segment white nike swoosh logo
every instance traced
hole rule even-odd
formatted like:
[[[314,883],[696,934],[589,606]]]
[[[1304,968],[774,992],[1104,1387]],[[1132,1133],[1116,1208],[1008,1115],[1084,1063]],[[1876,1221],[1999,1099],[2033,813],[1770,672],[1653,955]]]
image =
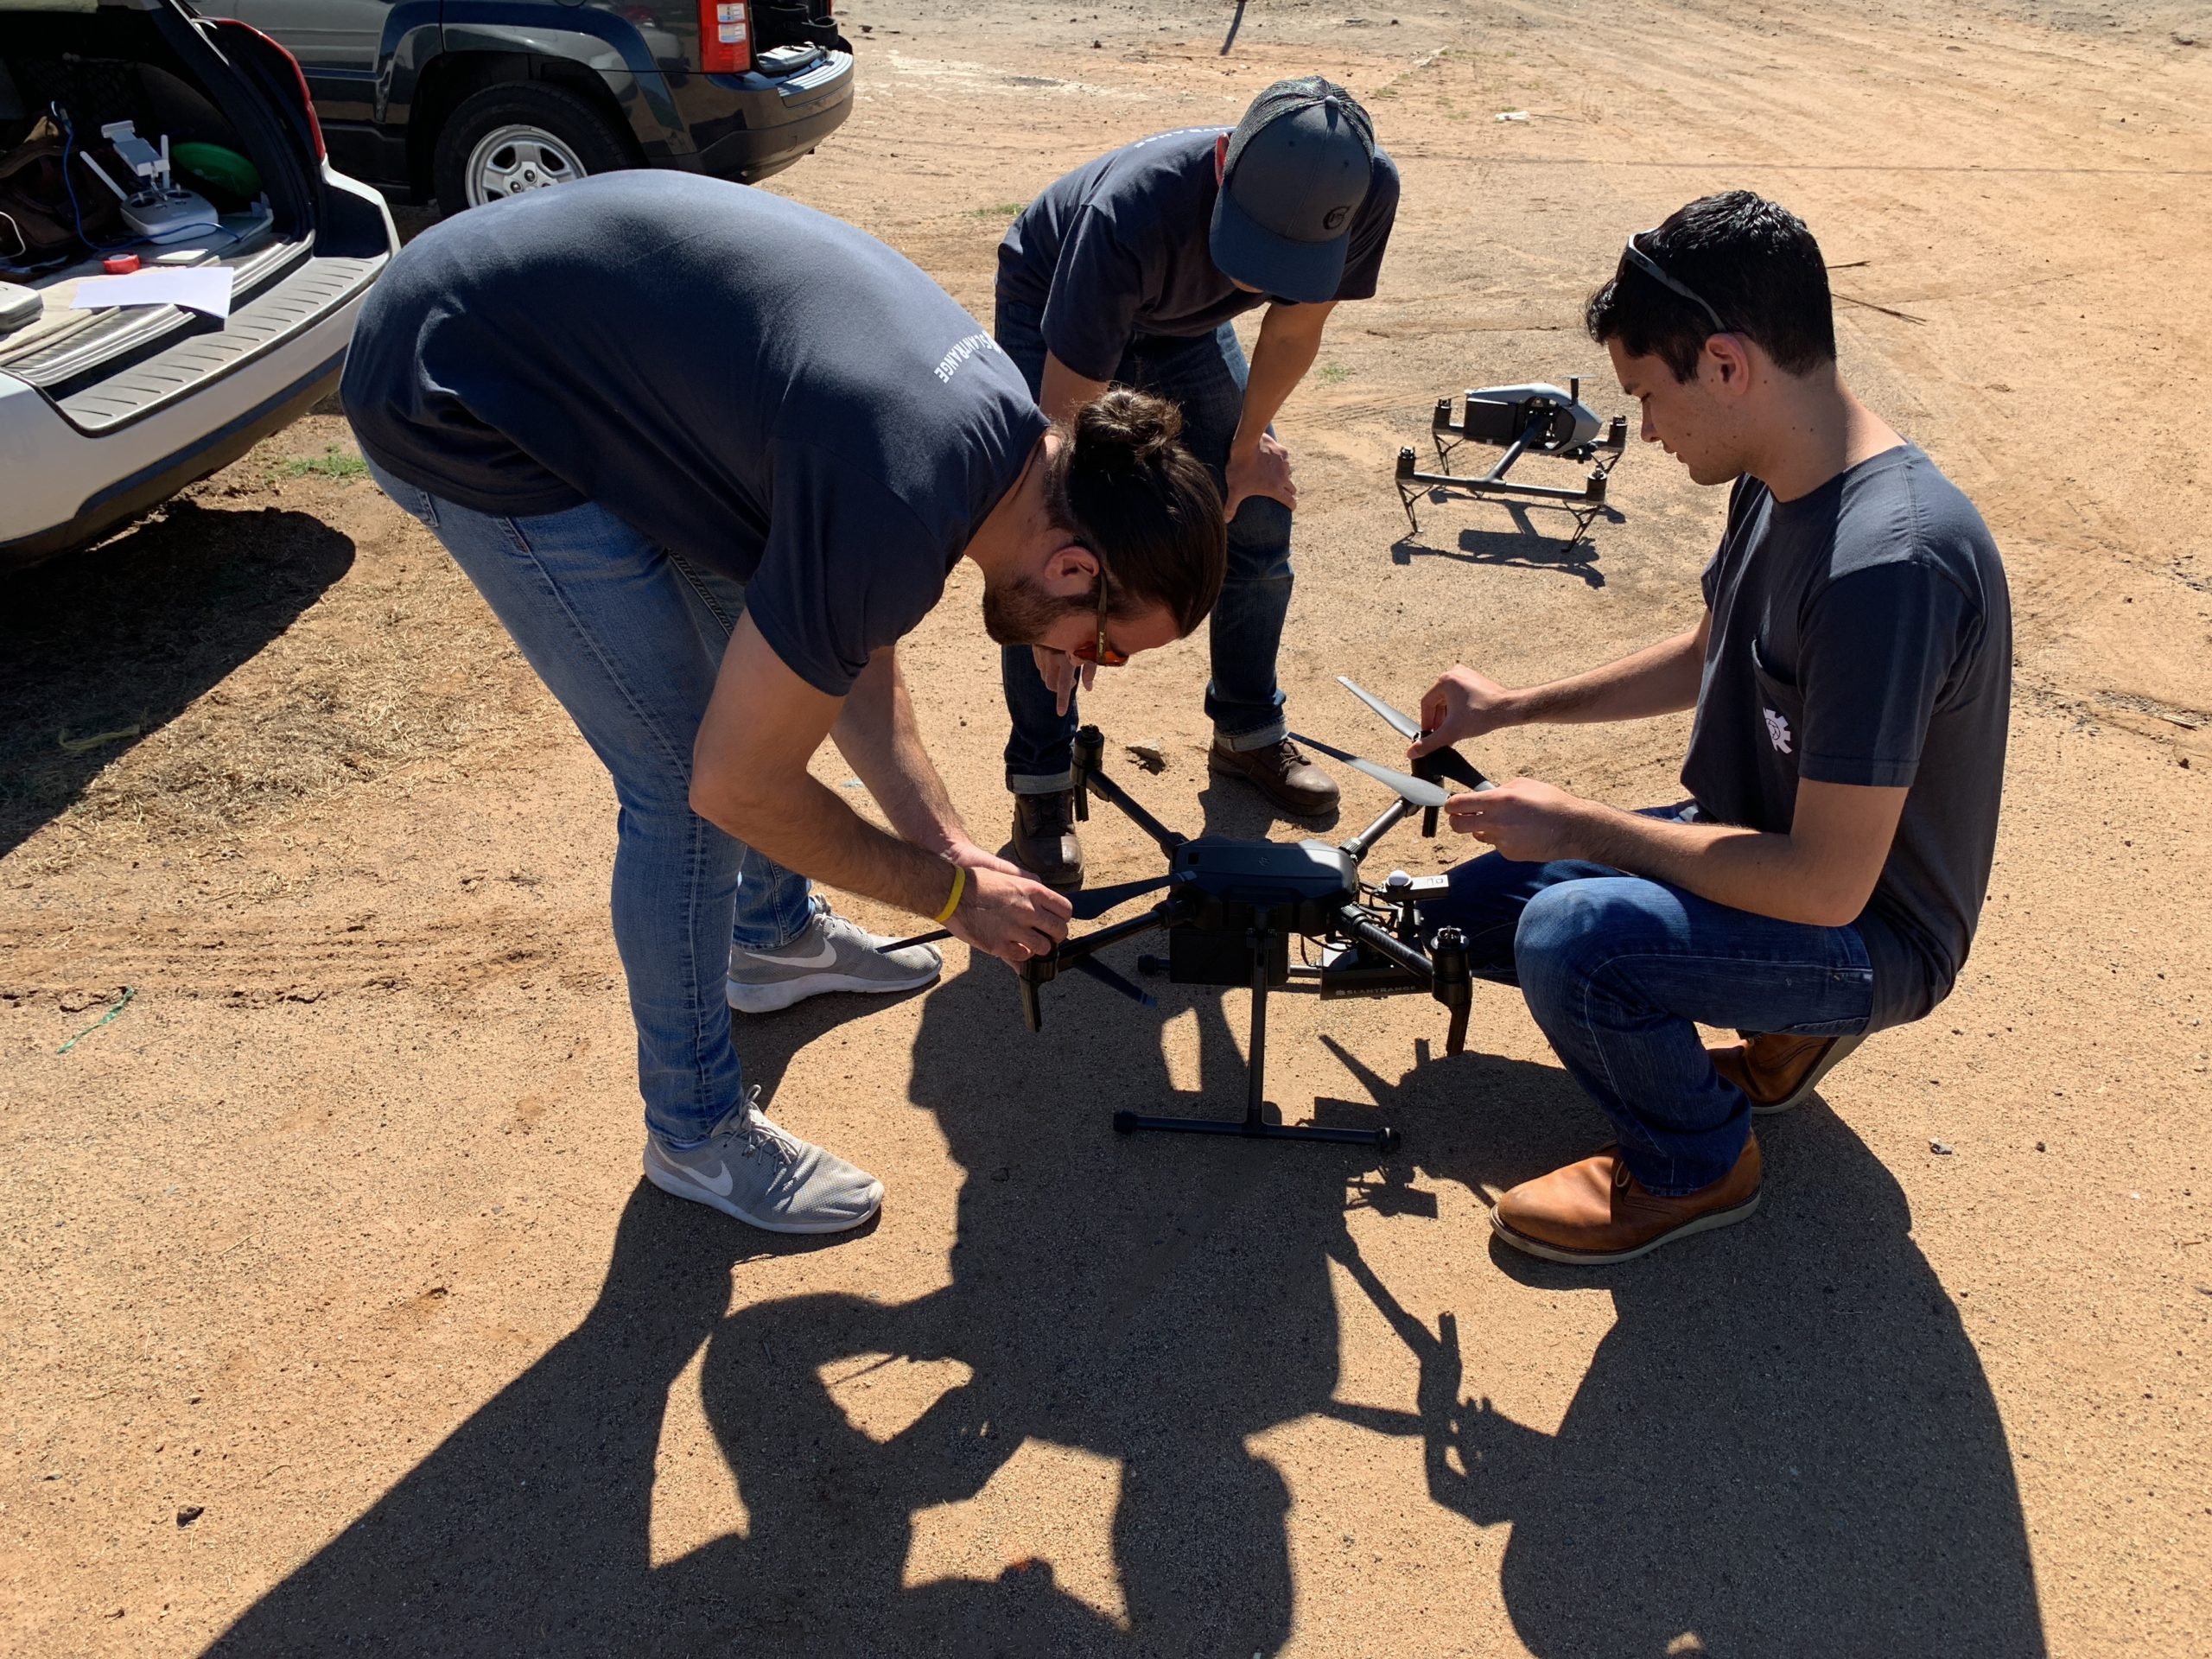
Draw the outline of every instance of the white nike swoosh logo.
[[[718,1197],[728,1197],[734,1187],[734,1179],[726,1165],[718,1166],[715,1178],[710,1179],[701,1170],[695,1168],[687,1172],[698,1184]]]
[[[836,960],[836,948],[825,938],[813,954],[803,957],[753,950],[748,950],[747,954],[793,968],[808,969],[827,967]]]

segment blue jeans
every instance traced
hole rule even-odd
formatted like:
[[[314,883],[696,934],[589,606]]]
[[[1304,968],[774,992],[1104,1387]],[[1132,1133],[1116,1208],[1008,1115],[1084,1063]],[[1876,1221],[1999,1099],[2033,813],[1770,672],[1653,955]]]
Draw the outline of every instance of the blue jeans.
[[[1729,907],[1600,864],[1568,861],[1541,864],[1511,861],[1493,852],[1454,867],[1448,895],[1422,906],[1425,924],[1461,928],[1478,976],[1521,987],[1533,1016],[1565,1066],[1614,1124],[1626,1164],[1640,1183],[1656,1193],[1681,1196],[1723,1178],[1740,1157],[1750,1133],[1750,1102],[1707,1059],[1695,1025],[1798,1035],[1849,1035],[1865,1031],[1872,1008],[1872,974],[1867,951],[1856,929],[1794,924]],[[1649,816],[1675,817],[1682,809],[1669,807]]]
[[[1266,747],[1285,736],[1284,696],[1276,681],[1277,652],[1292,593],[1291,511],[1271,498],[1248,498],[1229,525],[1227,578],[1210,621],[1211,675],[1204,705],[1224,746],[1240,750]],[[1141,336],[1131,343],[1113,379],[1178,403],[1184,414],[1183,442],[1224,489],[1226,461],[1243,408],[1247,362],[1232,327],[1224,322],[1213,335],[1184,339]],[[1002,681],[1013,728],[1005,755],[1008,786],[1016,793],[1045,793],[1071,787],[1071,742],[1079,723],[1074,697],[1065,715],[1058,714],[1027,645],[1002,649]],[[1037,396],[1040,394],[1046,349],[1035,309],[1001,301],[995,315],[995,337]]]
[[[612,893],[612,921],[638,1033],[639,1083],[649,1130],[673,1147],[696,1143],[743,1097],[724,984],[731,944],[776,949],[806,931],[816,906],[805,879],[749,849],[690,810],[693,743],[744,596],[743,584],[690,565],[596,505],[522,519],[486,516],[393,479],[372,463],[375,480],[447,547],[609,772],[619,806]]]

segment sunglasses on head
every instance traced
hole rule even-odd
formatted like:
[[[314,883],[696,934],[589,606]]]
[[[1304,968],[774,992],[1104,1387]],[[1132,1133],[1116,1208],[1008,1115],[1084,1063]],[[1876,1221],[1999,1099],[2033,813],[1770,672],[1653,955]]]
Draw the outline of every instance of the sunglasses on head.
[[[1701,296],[1669,274],[1653,259],[1637,246],[1638,237],[1653,233],[1657,227],[1631,234],[1626,240],[1624,257],[1641,271],[1672,292],[1698,307],[1711,321],[1713,333],[1725,334],[1738,332],[1725,322],[1717,310]]]
[[[1068,653],[1077,660],[1110,668],[1126,665],[1130,659],[1128,654],[1109,645],[1106,637],[1108,594],[1105,580],[1102,572],[1098,585],[1098,602],[1096,613],[1096,629],[1095,641],[1088,644],[1078,644]]]

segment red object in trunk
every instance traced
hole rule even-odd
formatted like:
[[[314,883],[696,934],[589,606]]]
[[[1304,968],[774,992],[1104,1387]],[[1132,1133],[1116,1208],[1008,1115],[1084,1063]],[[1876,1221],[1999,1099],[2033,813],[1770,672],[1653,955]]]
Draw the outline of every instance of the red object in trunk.
[[[749,9],[745,0],[698,0],[701,66],[707,73],[740,73],[752,67]]]

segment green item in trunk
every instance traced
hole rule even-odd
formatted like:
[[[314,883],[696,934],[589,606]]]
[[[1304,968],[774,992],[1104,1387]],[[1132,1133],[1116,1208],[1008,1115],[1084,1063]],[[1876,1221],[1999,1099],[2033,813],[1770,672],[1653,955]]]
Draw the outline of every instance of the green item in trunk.
[[[202,141],[186,141],[174,144],[171,156],[177,169],[249,201],[260,194],[263,187],[259,172],[249,158],[229,148]]]

